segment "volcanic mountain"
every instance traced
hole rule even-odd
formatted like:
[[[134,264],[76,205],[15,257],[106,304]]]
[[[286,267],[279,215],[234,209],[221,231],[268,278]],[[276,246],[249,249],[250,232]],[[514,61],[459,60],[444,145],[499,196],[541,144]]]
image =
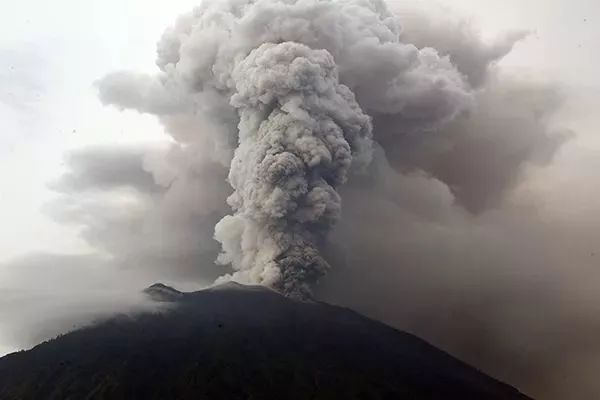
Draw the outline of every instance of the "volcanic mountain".
[[[117,316],[38,345],[31,350],[10,354],[0,359],[0,400],[82,399],[245,399],[313,399],[510,400],[527,400],[527,396],[463,363],[414,336],[397,330],[347,309],[318,302],[302,302],[291,299],[265,288],[232,283],[196,292],[183,293],[162,284],[154,285],[144,291],[155,301],[161,302],[160,310],[131,316]]]

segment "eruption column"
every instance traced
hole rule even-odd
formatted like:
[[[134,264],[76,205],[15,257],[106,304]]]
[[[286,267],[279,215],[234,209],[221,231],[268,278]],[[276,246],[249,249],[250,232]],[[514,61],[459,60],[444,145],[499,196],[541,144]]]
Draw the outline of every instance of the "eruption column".
[[[270,285],[287,295],[305,297],[310,294],[310,285],[326,272],[328,265],[317,249],[319,242],[340,216],[341,199],[335,188],[344,183],[354,158],[356,166],[365,165],[370,159],[372,128],[370,118],[361,110],[349,88],[339,83],[337,68],[331,54],[325,50],[315,50],[296,42],[285,42],[280,44],[266,43],[254,50],[236,66],[232,74],[236,90],[230,102],[239,112],[239,144],[231,164],[229,180],[235,192],[227,199],[235,213],[222,219],[216,226],[215,237],[223,245],[218,261],[225,264],[231,263],[235,270],[232,278]]]

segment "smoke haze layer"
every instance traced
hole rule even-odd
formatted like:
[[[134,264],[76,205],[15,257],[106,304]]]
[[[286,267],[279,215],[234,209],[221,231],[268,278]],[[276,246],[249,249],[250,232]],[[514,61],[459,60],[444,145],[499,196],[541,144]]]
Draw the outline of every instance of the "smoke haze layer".
[[[156,75],[127,71],[112,72],[95,83],[102,103],[156,116],[169,138],[168,144],[131,147],[92,147],[74,151],[65,158],[67,171],[52,187],[59,197],[45,209],[57,221],[78,227],[88,245],[109,259],[111,274],[133,277],[134,282],[207,285],[229,279],[272,286],[290,295],[307,296],[311,290],[318,299],[345,305],[421,337],[535,397],[546,399],[593,398],[600,390],[594,372],[600,364],[600,348],[595,337],[600,323],[596,239],[600,224],[597,197],[598,164],[593,136],[598,122],[582,114],[591,100],[569,96],[567,88],[502,67],[502,61],[527,34],[521,30],[485,41],[474,25],[452,15],[412,4],[362,0],[206,1],[167,29],[157,45]],[[42,268],[39,257],[21,272],[32,277]],[[53,265],[71,264],[46,255]],[[100,262],[81,259],[82,263],[94,266]]]

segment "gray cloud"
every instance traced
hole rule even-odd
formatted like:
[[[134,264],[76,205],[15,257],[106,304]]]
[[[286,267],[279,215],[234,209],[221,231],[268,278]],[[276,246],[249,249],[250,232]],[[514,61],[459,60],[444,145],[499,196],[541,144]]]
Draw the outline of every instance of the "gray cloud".
[[[476,95],[477,107],[439,130],[423,135],[414,135],[403,133],[401,124],[393,117],[382,116],[375,119],[375,132],[391,163],[400,170],[421,169],[447,184],[461,204],[472,212],[482,212],[501,203],[504,197],[519,180],[524,169],[529,165],[547,164],[563,143],[573,135],[568,129],[554,127],[552,119],[562,104],[561,94],[553,85],[527,81],[505,74],[493,74]]]
[[[212,239],[214,223],[224,215],[226,207],[225,200],[229,191],[225,182],[226,172],[220,165],[212,163],[207,165],[198,164],[193,148],[173,145],[165,148],[142,146],[136,149],[117,147],[112,148],[100,147],[84,148],[73,152],[65,158],[67,171],[52,187],[59,196],[45,207],[45,212],[57,221],[79,228],[82,236],[91,246],[113,257],[115,263],[126,269],[133,269],[143,274],[147,271],[164,272],[156,276],[168,280],[202,279],[213,280],[217,275],[217,267],[211,266],[217,251],[217,243]],[[198,269],[199,259],[208,266],[205,270]]]
[[[470,84],[474,87],[480,87],[485,83],[490,74],[490,68],[494,67],[496,63],[509,54],[515,45],[529,35],[529,31],[519,30],[507,32],[491,40],[484,41],[475,23],[453,14],[451,10],[445,9],[433,3],[401,3],[393,2],[391,8],[400,16],[402,28],[401,37],[406,41],[412,43],[418,47],[433,47],[441,54],[447,56],[460,72],[466,76]]]
[[[153,193],[163,188],[155,183],[152,174],[144,169],[143,162],[147,150],[139,147],[131,148],[123,147],[119,148],[111,147],[94,147],[71,152],[65,156],[65,162],[68,167],[67,172],[56,182],[49,185],[52,189],[65,193],[75,193],[90,190],[108,190],[128,187],[143,193]]]

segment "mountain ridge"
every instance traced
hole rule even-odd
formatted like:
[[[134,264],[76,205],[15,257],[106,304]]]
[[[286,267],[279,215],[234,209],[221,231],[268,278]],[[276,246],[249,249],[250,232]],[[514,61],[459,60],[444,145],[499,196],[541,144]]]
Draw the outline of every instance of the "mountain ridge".
[[[174,305],[161,311],[133,316],[119,316],[41,344],[28,351],[16,353],[0,358],[0,399],[122,399],[133,398],[156,399],[268,399],[272,398],[301,399],[378,399],[407,398],[421,400],[456,399],[525,400],[529,398],[511,387],[491,378],[414,336],[365,317],[351,310],[323,303],[291,300],[267,288],[228,284],[194,292],[180,292],[161,283],[145,289],[146,294],[156,300],[156,293],[167,294],[168,301]]]

